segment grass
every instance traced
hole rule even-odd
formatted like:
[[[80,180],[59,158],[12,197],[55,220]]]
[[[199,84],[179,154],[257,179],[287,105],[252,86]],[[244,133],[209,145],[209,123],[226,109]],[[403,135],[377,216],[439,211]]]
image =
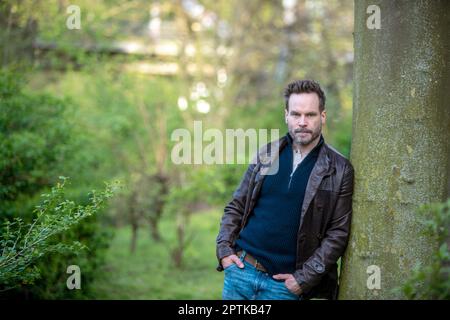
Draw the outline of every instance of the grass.
[[[161,221],[159,229],[164,240],[160,243],[153,241],[150,236],[149,229],[142,227],[139,231],[139,235],[135,253],[130,253],[131,228],[127,227],[118,228],[107,253],[106,264],[100,269],[102,276],[93,283],[94,292],[92,298],[99,299],[149,299],[153,300],[162,299],[221,299],[221,293],[223,282],[223,273],[216,271],[217,261],[215,255],[215,239],[218,232],[221,210],[216,210],[194,214],[191,218],[191,221],[187,230],[195,237],[185,251],[183,268],[175,269],[170,258],[170,251],[176,242],[175,229],[175,219],[165,218]]]

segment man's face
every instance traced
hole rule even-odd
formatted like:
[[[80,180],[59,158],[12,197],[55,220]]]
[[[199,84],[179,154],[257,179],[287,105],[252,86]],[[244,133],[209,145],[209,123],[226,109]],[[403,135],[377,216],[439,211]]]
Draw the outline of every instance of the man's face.
[[[298,94],[291,94],[288,103],[288,110],[285,109],[285,117],[289,132],[294,141],[295,144],[306,146],[312,143],[320,136],[322,128],[326,121],[326,114],[325,110],[320,113],[319,106],[319,96],[315,93],[302,93]]]

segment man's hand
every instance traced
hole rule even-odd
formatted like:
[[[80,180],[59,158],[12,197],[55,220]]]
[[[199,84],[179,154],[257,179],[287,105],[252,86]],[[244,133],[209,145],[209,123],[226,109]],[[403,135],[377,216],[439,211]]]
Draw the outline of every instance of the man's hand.
[[[298,295],[302,294],[302,290],[300,286],[292,274],[277,274],[273,276],[274,279],[281,280],[285,280],[285,285],[289,291],[297,295]]]
[[[244,265],[237,255],[233,254],[232,255],[222,258],[221,261],[222,266],[224,269],[230,266],[234,263],[235,264],[240,268],[244,268]]]

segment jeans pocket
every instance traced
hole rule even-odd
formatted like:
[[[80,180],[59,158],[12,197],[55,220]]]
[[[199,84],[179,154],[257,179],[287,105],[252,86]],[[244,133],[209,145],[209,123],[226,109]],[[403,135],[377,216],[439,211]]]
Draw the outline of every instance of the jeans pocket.
[[[291,295],[292,296],[295,298],[300,300],[300,296],[298,294],[292,293],[289,289],[288,291]]]
[[[227,271],[231,269],[232,268],[234,267],[232,266],[238,266],[234,263],[232,263],[232,264],[228,266],[225,268],[224,267],[224,271]]]
[[[282,283],[279,283],[282,289],[281,290],[285,292],[282,294],[290,300],[298,300],[300,296],[290,291],[286,286],[284,282],[280,282]]]

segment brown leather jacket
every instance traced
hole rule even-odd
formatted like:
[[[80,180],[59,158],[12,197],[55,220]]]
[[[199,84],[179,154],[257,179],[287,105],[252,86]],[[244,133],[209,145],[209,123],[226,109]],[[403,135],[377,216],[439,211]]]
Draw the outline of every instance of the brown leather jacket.
[[[303,290],[302,299],[320,298],[337,299],[338,289],[337,260],[343,255],[348,242],[351,220],[354,171],[352,166],[348,160],[331,147],[324,143],[320,149],[317,161],[311,173],[307,186],[301,212],[300,225],[297,238],[297,249],[295,278]],[[282,150],[287,144],[286,135],[280,139],[270,143],[260,150],[255,161],[250,164],[239,186],[233,195],[232,199],[225,208],[216,242],[217,242],[216,253],[219,263],[217,270],[222,271],[221,259],[234,253],[234,244],[245,224],[257,201],[265,175],[267,160],[266,156],[273,157],[277,152],[271,154],[271,150]]]

